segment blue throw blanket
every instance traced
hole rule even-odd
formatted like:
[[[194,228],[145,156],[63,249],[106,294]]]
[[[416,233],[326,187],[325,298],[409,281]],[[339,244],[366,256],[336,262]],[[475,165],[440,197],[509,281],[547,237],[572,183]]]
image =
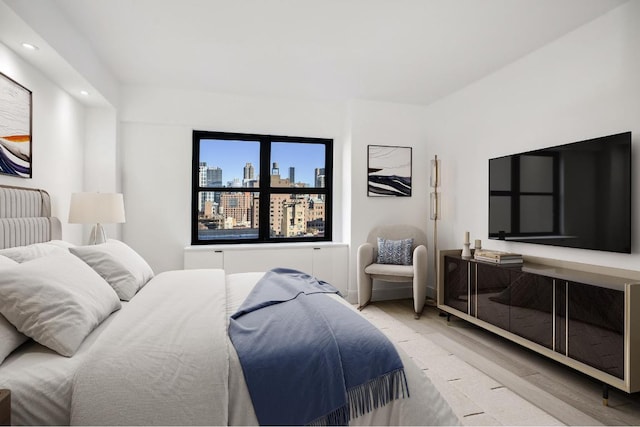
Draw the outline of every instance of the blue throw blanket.
[[[323,293],[339,293],[334,287],[307,274],[292,269],[275,269],[266,273],[230,320],[229,335],[238,354],[257,418],[261,425],[347,425],[350,419],[366,413],[393,400],[409,395],[403,365],[394,347],[382,333],[357,313]]]

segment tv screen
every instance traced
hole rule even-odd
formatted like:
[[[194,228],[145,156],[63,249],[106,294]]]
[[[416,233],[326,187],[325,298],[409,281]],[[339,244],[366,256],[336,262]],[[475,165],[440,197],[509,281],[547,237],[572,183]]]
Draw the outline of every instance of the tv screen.
[[[495,239],[625,253],[631,253],[631,131],[613,135],[512,155],[489,159],[489,239]]]

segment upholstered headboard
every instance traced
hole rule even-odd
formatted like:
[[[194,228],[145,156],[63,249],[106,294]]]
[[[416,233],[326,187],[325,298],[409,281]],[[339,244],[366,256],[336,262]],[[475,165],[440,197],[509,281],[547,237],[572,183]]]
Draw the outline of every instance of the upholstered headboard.
[[[58,218],[51,216],[51,200],[49,195],[46,191],[39,189],[6,186],[0,185],[0,249],[43,242],[55,239],[61,239],[61,224]]]

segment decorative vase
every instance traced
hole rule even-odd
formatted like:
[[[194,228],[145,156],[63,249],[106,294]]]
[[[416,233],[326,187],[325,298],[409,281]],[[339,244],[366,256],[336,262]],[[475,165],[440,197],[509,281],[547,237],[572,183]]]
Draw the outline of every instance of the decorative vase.
[[[471,258],[470,244],[471,243],[467,242],[463,244],[463,248],[461,256],[464,258]]]

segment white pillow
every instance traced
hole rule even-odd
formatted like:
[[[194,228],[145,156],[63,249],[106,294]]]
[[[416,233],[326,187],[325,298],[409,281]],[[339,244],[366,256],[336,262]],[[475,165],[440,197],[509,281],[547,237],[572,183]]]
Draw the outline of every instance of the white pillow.
[[[18,331],[12,324],[8,322],[4,316],[0,315],[0,365],[4,359],[18,347],[23,343],[28,340],[28,337]]]
[[[63,253],[42,257],[8,268],[3,268],[0,277],[0,313],[21,332],[64,356],[72,356],[88,334],[113,312],[120,308],[121,304],[116,294],[103,279],[79,259],[67,253]]]
[[[1,315],[0,316],[0,363],[15,349],[29,338],[22,334],[18,330]],[[0,275],[3,275],[2,269],[16,266],[18,263],[4,256],[0,256]]]
[[[46,244],[56,246],[65,249],[69,249],[70,247],[74,247],[75,245],[69,242],[61,240],[51,240],[43,243]]]
[[[128,301],[154,276],[152,269],[141,256],[126,244],[118,240],[109,239],[104,244],[70,247],[69,251],[80,258],[90,266],[113,287],[121,300]]]
[[[0,255],[0,270],[4,268],[11,267],[13,267],[18,264],[15,260],[12,259],[2,255]]]
[[[10,258],[19,263],[29,261],[41,257],[55,253],[66,253],[68,250],[56,245],[47,243],[37,243],[31,245],[9,248],[0,250],[0,255]]]

